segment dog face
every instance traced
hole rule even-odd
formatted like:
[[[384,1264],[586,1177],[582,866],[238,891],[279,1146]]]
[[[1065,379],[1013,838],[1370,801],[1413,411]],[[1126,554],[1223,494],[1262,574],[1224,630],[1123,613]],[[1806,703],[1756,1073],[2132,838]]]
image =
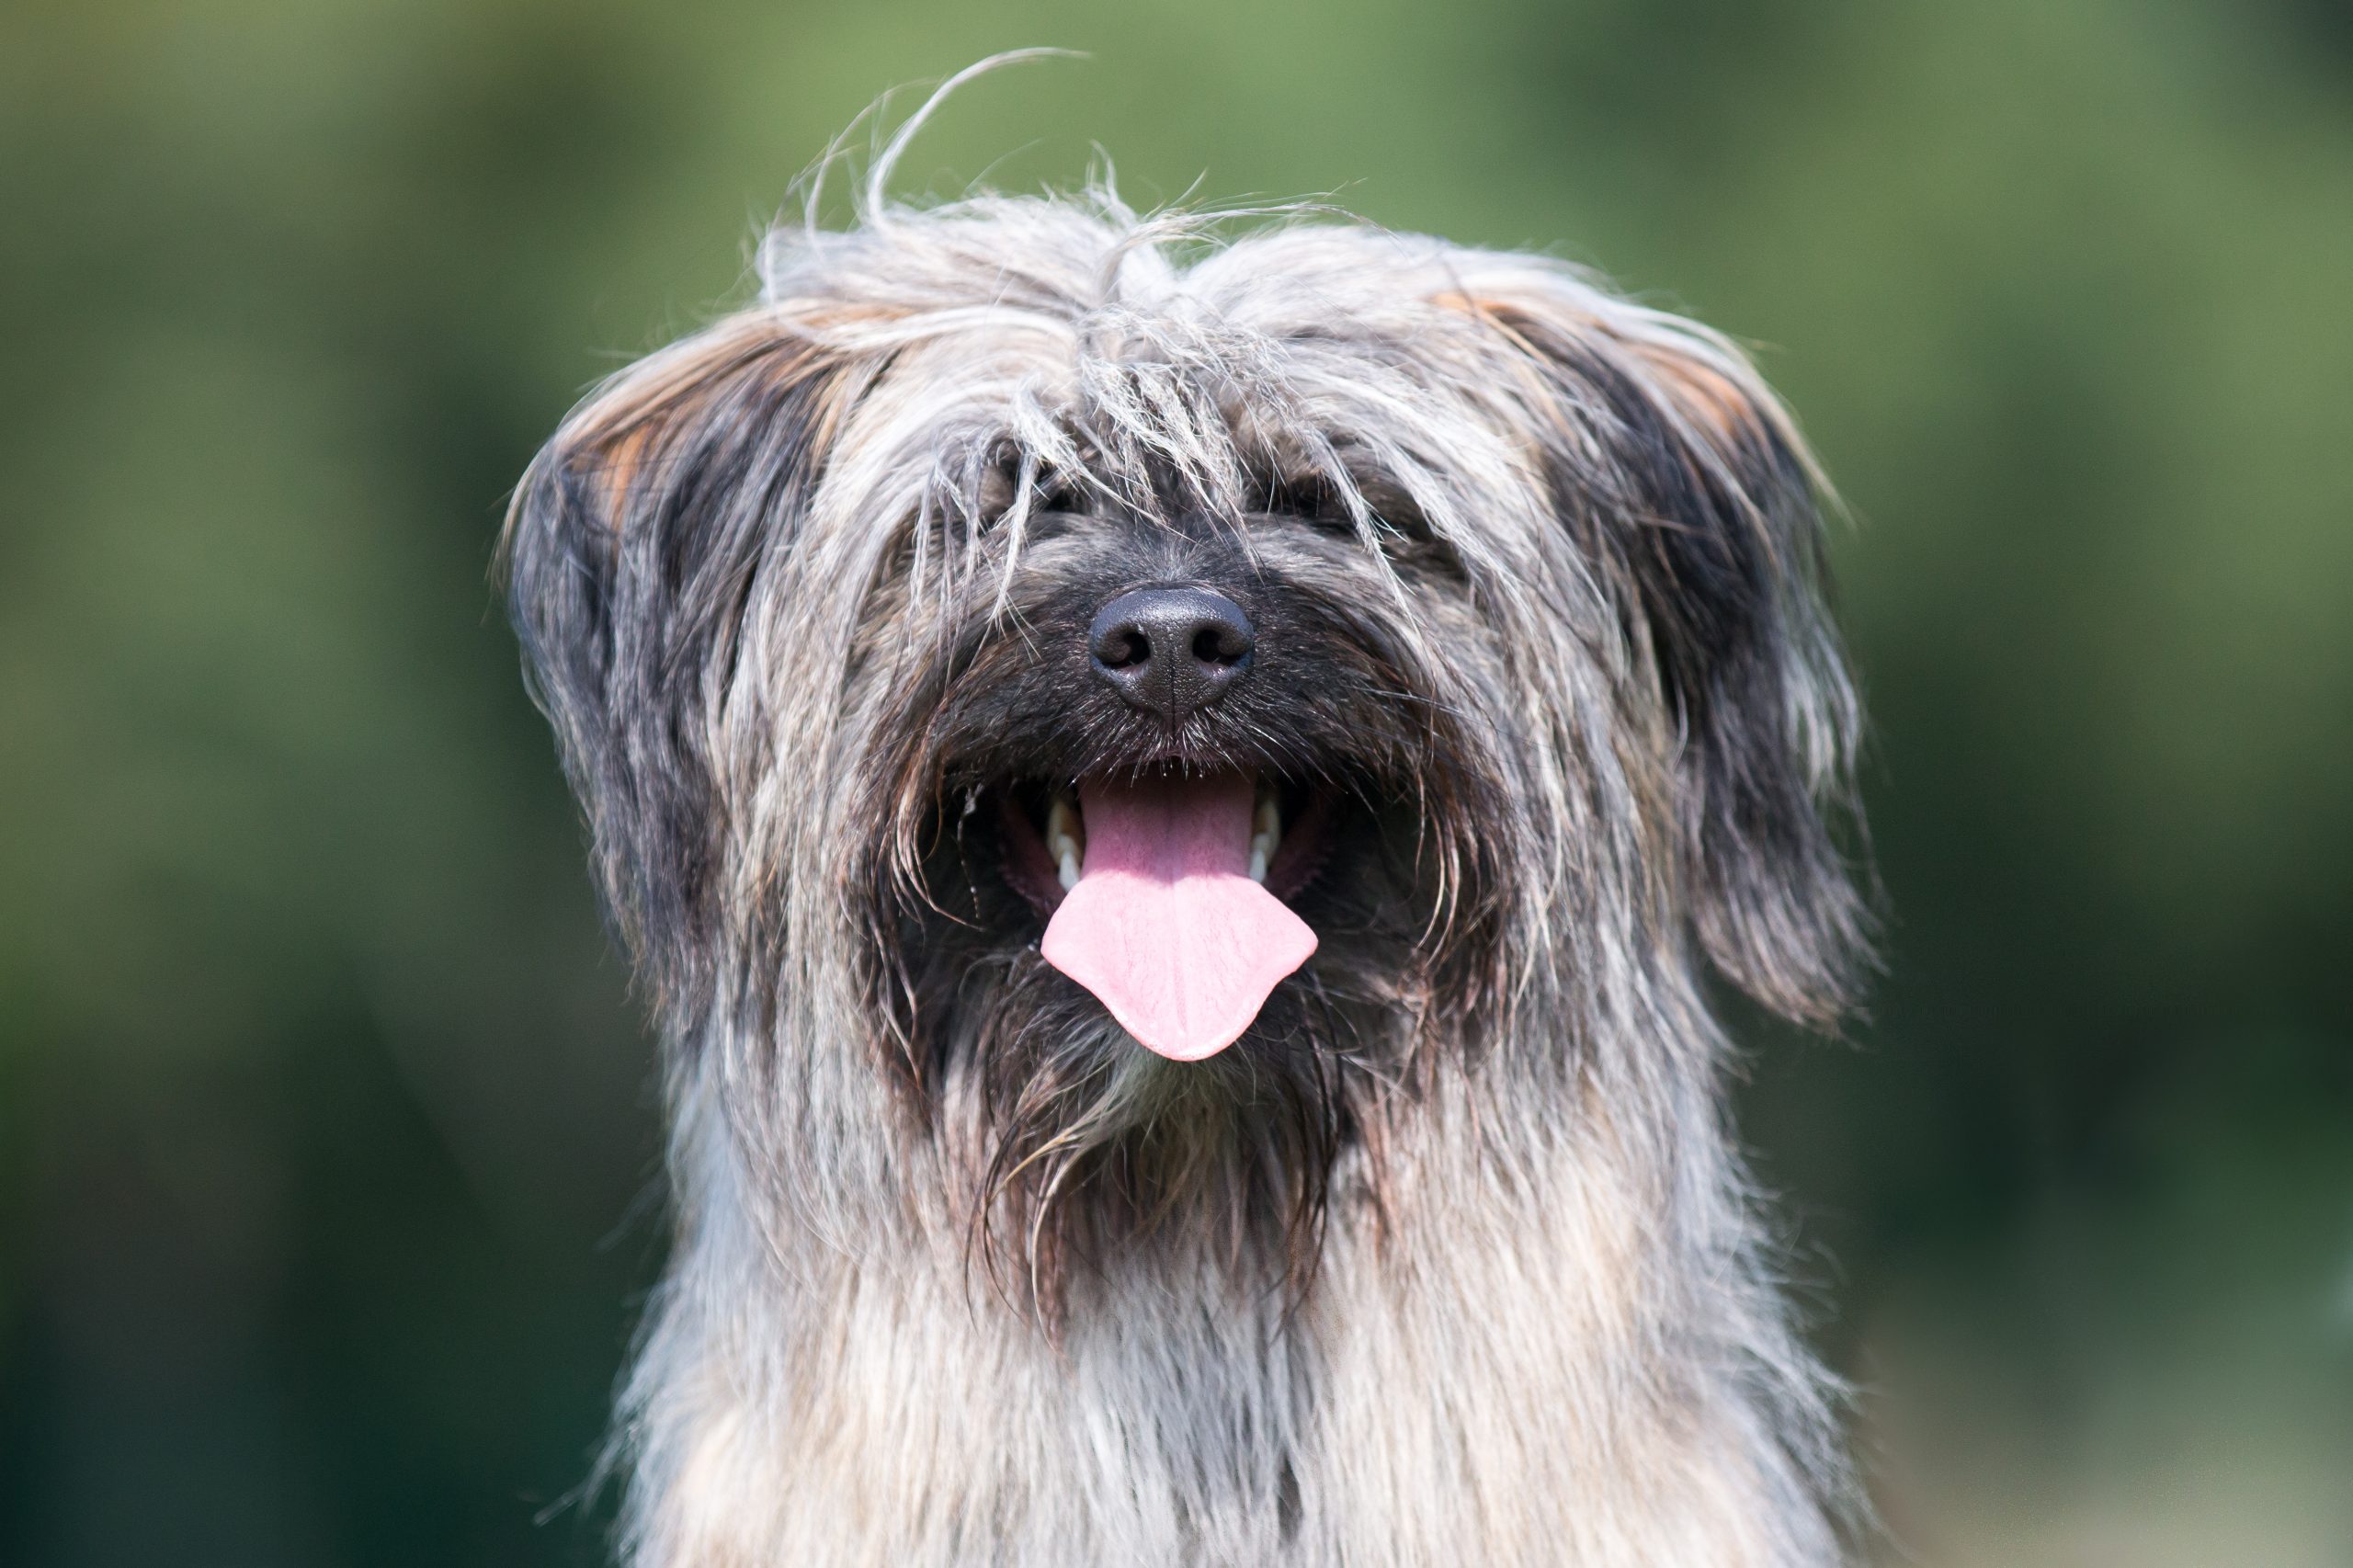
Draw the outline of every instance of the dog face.
[[[1724,339],[1613,296],[1562,266],[1335,224],[1284,227],[1229,242],[1108,202],[983,200],[770,241],[761,303],[620,375],[565,422],[519,491],[508,537],[517,624],[591,826],[607,897],[688,1074],[716,1054],[741,1084],[743,1136],[769,1153],[870,1141],[926,1159],[992,1258],[1010,1240],[1041,1303],[1079,1262],[1179,1227],[1227,1254],[1308,1268],[1332,1176],[1351,1151],[1377,1198],[1382,1149],[1445,1074],[1495,1074],[1521,1104],[1561,1103],[1597,1074],[1642,1071],[1640,1040],[1686,1038],[1703,962],[1780,1012],[1819,1021],[1839,1008],[1862,922],[1822,812],[1844,782],[1856,708],[1821,607],[1813,471],[1784,412]]]

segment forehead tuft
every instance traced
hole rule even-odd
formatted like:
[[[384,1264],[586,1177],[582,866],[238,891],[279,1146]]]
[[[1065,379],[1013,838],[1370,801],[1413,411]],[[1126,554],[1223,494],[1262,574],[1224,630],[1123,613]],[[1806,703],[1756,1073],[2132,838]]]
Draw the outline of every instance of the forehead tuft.
[[[1304,207],[1253,214],[1249,230],[1214,214],[1140,214],[1101,192],[1077,197],[977,197],[927,209],[887,208],[846,231],[787,225],[770,232],[759,250],[762,304],[790,316],[818,316],[878,335],[987,331],[1061,335],[1080,349],[1109,358],[1233,352],[1236,336],[1304,337],[1333,346],[1463,319],[1465,273],[1480,270],[1486,255],[1423,235],[1399,233]]]
[[[863,434],[900,470],[926,451],[950,488],[977,469],[982,451],[1039,472],[1085,467],[1112,494],[1142,504],[1174,479],[1212,510],[1236,511],[1272,472],[1323,474],[1347,487],[1370,471],[1396,488],[1422,491],[1440,469],[1471,467],[1525,488],[1509,449],[1522,418],[1496,366],[1520,351],[1480,305],[1483,277],[1533,273],[1548,294],[1599,314],[1611,299],[1568,268],[1533,257],[1499,256],[1300,208],[1253,215],[1246,230],[1211,214],[1139,214],[1100,191],[1074,197],[977,197],[928,209],[886,207],[845,231],[792,225],[774,231],[760,248],[761,314],[838,350],[889,362],[893,390],[870,397]]]

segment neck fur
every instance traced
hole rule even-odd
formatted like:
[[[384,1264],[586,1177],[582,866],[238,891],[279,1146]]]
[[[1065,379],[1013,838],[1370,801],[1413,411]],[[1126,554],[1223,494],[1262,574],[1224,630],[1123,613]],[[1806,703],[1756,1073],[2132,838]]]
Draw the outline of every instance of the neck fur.
[[[1541,1145],[1497,1149],[1498,1110],[1466,1090],[1425,1108],[1377,1213],[1346,1170],[1336,1185],[1321,1267],[1305,1301],[1235,1287],[1225,1262],[1175,1247],[1134,1254],[1086,1280],[1053,1337],[975,1281],[964,1234],[940,1214],[901,1213],[848,1244],[767,1213],[722,1118],[680,1105],[681,1240],[624,1403],[632,1562],[641,1568],[794,1564],[1290,1563],[1372,1568],[1465,1561],[1498,1565],[1824,1564],[1841,1560],[1831,1518],[1843,1490],[1819,1378],[1760,1273],[1756,1221],[1726,1144],[1680,1149],[1665,1171],[1637,1155],[1659,1131],[1589,1113]]]

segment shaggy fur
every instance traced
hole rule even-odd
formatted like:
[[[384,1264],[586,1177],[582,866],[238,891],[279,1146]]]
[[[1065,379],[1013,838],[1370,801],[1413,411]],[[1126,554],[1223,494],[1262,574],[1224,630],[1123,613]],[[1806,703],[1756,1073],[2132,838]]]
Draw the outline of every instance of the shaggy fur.
[[[653,999],[666,1048],[676,1244],[622,1403],[629,1560],[646,1568],[876,1564],[1792,1565],[1835,1562],[1846,1481],[1820,1373],[1791,1331],[1722,1111],[1725,1046],[1706,1000],[1709,970],[1791,1018],[1834,1018],[1859,959],[1861,912],[1832,836],[1859,714],[1820,598],[1816,480],[1787,414],[1723,337],[1617,296],[1569,267],[1299,214],[1252,228],[1135,213],[1104,193],[908,209],[870,195],[847,232],[795,225],[765,244],[758,302],[616,376],[565,422],[521,485],[506,538],[517,625],[587,817],[608,906]],[[1278,780],[1316,850],[1272,876],[1323,943],[1233,1049],[1189,1065],[1145,1053],[1037,951],[1046,906],[1018,860],[1043,790],[1089,774],[1236,766]],[[1125,588],[1171,581],[1217,588],[1258,623],[1257,666],[1225,702],[1159,729],[1086,676],[1087,618]]]

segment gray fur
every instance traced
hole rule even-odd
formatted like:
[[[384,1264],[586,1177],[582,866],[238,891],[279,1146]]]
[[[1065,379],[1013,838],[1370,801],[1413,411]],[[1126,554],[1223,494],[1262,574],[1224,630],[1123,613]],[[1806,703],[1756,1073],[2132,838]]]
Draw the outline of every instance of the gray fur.
[[[1815,476],[1787,414],[1728,341],[1558,265],[1300,214],[1236,235],[1207,219],[1139,215],[1103,193],[906,209],[870,196],[854,228],[779,230],[763,247],[758,302],[614,377],[564,423],[518,491],[506,549],[533,687],[557,728],[617,928],[641,969],[665,1042],[676,1242],[622,1405],[629,1561],[646,1568],[883,1564],[1829,1564],[1848,1493],[1825,1380],[1792,1331],[1723,1113],[1724,1042],[1704,997],[1706,967],[1790,1017],[1835,1018],[1860,959],[1863,918],[1824,813],[1839,811],[1859,715],[1820,599]],[[1297,689],[1163,741],[1177,759],[1346,776],[1350,860],[1322,885],[1357,914],[1228,1054],[1191,1069],[1149,1058],[1035,956],[1035,930],[971,850],[968,804],[1023,746],[1061,776],[1143,761],[1115,720],[1053,700],[1063,604],[1117,573],[1237,583],[1296,611]]]

